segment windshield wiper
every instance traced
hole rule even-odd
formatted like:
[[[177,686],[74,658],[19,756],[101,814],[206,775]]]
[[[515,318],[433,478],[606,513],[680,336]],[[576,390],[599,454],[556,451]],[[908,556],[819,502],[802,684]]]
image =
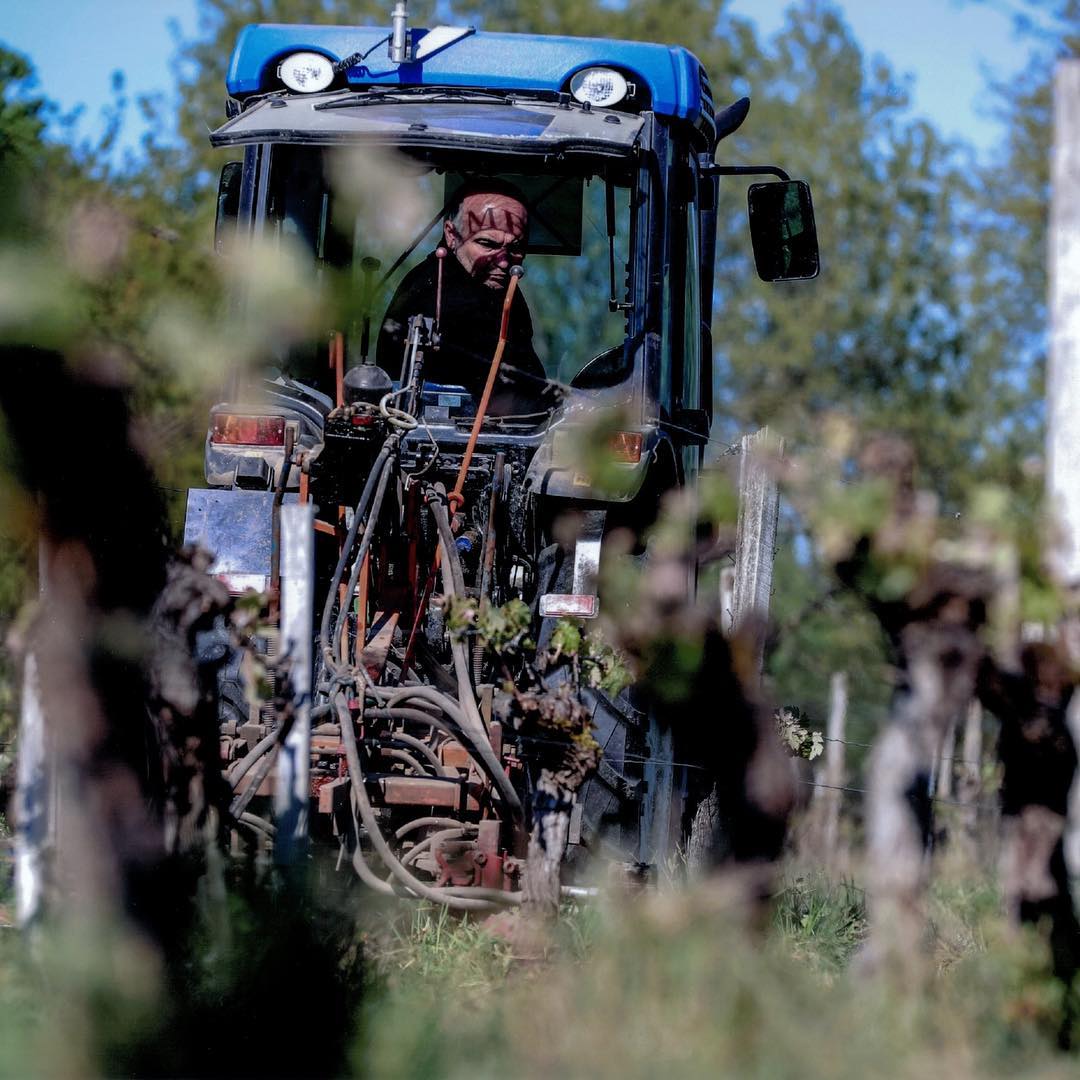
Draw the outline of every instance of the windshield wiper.
[[[318,111],[358,107],[392,101],[420,100],[433,102],[448,101],[483,101],[508,103],[522,95],[516,94],[460,88],[394,87],[389,89],[374,88],[315,104],[313,108]]]

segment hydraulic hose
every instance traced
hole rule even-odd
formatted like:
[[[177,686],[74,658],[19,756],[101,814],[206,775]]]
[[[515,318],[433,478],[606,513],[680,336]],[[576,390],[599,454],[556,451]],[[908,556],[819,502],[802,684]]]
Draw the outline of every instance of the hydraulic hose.
[[[476,734],[473,743],[481,757],[490,766],[486,771],[495,779],[500,793],[516,815],[515,825],[523,829],[525,825],[525,815],[519,799],[491,746],[486,727],[477,707],[465,642],[451,638],[451,650],[458,686],[458,699],[464,719],[468,718],[468,726],[462,724],[463,729]],[[465,595],[460,559],[453,537],[447,510],[439,498],[428,501],[436,523],[442,554],[442,573],[445,593],[451,598]]]
[[[432,816],[412,820],[399,828],[395,833],[395,839],[401,839],[419,828],[431,826],[437,826],[445,828],[455,828],[463,826],[461,822],[453,818]]]
[[[515,905],[521,902],[523,895],[519,892],[510,892],[496,888],[474,887],[451,887],[443,889],[448,895],[466,897],[472,897],[506,905]],[[462,837],[473,831],[474,827],[460,825],[455,828],[449,828],[426,837],[405,855],[402,861],[402,866],[409,866],[426,851],[435,849],[442,842]]]
[[[429,503],[439,534],[440,548],[443,554],[441,564],[444,592],[450,600],[465,595],[464,581],[459,557],[446,509],[440,498],[432,498]],[[486,729],[477,707],[466,650],[463,642],[451,637],[451,649],[457,680],[458,700],[469,722],[474,725],[478,733],[486,737]]]
[[[436,847],[445,840],[459,839],[467,835],[471,830],[463,826],[454,828],[450,828],[431,834],[415,845],[402,859],[402,865],[409,866],[423,853]]]
[[[271,838],[276,835],[276,828],[272,823],[261,817],[249,812],[244,812],[237,819],[240,824],[246,825],[254,830],[262,833]]]
[[[384,895],[411,896],[408,892],[399,885],[395,888],[393,884],[378,877],[364,860],[362,851],[358,844],[353,853],[352,861],[358,875],[365,885]],[[446,828],[459,828],[461,823],[452,818],[434,817],[425,817],[410,821],[397,830],[395,837],[400,839],[419,828],[431,826],[440,826]]]
[[[470,731],[461,728],[459,724],[449,720],[442,716],[438,716],[406,706],[397,705],[391,708],[378,706],[365,709],[365,716],[375,719],[398,720],[407,720],[434,727],[456,741],[464,743],[483,772],[489,777],[502,802],[502,793],[499,789],[501,783],[506,781],[506,777],[501,768],[493,769],[491,762],[483,758],[478,749]],[[456,776],[456,770],[451,770],[450,777]]]
[[[407,891],[388,882],[379,877],[368,865],[364,858],[361,846],[357,842],[352,855],[352,864],[358,876],[364,884],[374,891],[383,895],[411,897]],[[352,796],[354,819],[357,812],[358,800],[354,787]]]
[[[404,764],[416,775],[423,777],[430,775],[418,759],[407,751],[399,749],[389,748],[388,752],[392,760],[400,762]]]
[[[334,699],[340,718],[343,739],[353,792],[362,823],[376,852],[397,880],[418,897],[440,903],[457,910],[490,912],[494,906],[491,900],[456,896],[441,889],[428,886],[409,871],[396,856],[382,834],[366,791],[363,772],[351,716],[340,692]]]
[[[384,442],[368,476],[362,493],[354,511],[353,519],[344,541],[327,596],[322,615],[319,638],[322,655],[326,658],[329,647],[330,623],[335,595],[349,561],[352,548],[355,543],[357,533],[366,515],[368,505],[390,456],[398,441],[398,436],[392,435]]]
[[[234,790],[239,782],[264,754],[270,751],[278,740],[278,734],[275,730],[258,742],[245,756],[235,763],[227,774],[227,781]]]
[[[265,754],[261,763],[247,787],[235,797],[230,807],[230,814],[235,819],[239,819],[265,780],[274,764],[276,755],[272,750]]]
[[[385,705],[389,709],[394,709],[402,702],[415,698],[430,700],[443,711],[456,730],[452,733],[459,738],[464,737],[484,771],[492,781],[504,804],[520,822],[524,822],[524,811],[517,793],[510,782],[483,729],[478,733],[473,725],[468,724],[460,707],[446,695],[429,687],[404,687],[398,689]],[[425,714],[422,722],[433,722]]]
[[[433,749],[421,740],[404,732],[394,731],[388,736],[391,742],[397,741],[417,752],[435,768],[436,772],[442,775],[456,775],[456,770],[443,764],[435,753]]]

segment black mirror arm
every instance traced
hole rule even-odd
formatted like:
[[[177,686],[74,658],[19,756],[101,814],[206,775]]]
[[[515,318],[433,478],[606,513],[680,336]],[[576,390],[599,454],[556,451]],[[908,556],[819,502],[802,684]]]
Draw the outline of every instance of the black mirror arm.
[[[711,160],[708,155],[700,155],[699,160],[699,171],[702,176],[749,175],[773,175],[785,182],[790,181],[790,176],[779,167],[770,165],[718,165]]]

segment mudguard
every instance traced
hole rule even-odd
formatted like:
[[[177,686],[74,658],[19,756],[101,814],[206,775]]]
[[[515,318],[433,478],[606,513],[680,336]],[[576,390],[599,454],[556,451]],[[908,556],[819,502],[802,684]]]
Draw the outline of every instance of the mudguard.
[[[273,510],[274,492],[236,489],[189,489],[184,534],[184,545],[199,545],[214,554],[214,561],[209,572],[225,581],[231,592],[241,592],[249,588],[264,592],[270,580],[273,539]],[[296,495],[286,495],[287,501],[295,501]]]

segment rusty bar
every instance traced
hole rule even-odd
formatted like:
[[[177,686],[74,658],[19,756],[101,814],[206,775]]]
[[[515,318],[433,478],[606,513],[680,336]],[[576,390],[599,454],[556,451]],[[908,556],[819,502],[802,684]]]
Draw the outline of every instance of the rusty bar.
[[[492,818],[479,822],[473,860],[478,872],[478,885],[490,888],[502,888],[504,883],[503,865],[499,853],[500,822]]]
[[[367,670],[373,681],[378,681],[384,670],[399,618],[399,612],[377,612],[373,620],[371,638],[360,653],[359,661]]]
[[[348,777],[341,777],[332,780],[320,786],[318,794],[318,813],[323,814],[329,814],[333,812],[334,805],[335,789],[349,786],[351,782]]]
[[[453,740],[442,743],[439,748],[439,756],[444,765],[454,768],[469,768],[472,764],[471,754],[458,742]]]
[[[419,598],[415,616],[407,644],[402,666],[402,680],[405,675],[412,663],[417,637],[427,604],[428,598],[434,587],[438,565],[435,561],[430,570],[422,592]]]
[[[462,811],[479,812],[479,804],[473,796],[466,795],[460,782],[452,779],[395,776],[371,778],[368,782],[376,786],[384,805],[440,807]]]
[[[310,496],[310,479],[309,462],[306,453],[303,457],[303,463],[300,474],[299,481],[299,486],[298,501],[302,503],[308,503]],[[315,526],[318,527],[318,522]]]
[[[355,662],[359,664],[362,660],[362,654],[366,644],[367,632],[367,613],[370,566],[370,552],[365,553],[358,584],[356,608]]]
[[[255,794],[259,796],[269,796],[274,795],[276,779],[276,768],[271,768],[260,784]],[[250,786],[255,777],[257,770],[253,769],[247,772],[237,783],[234,789],[234,794],[242,793]]]
[[[331,337],[330,350],[330,365],[334,371],[335,377],[335,404],[340,409],[344,404],[344,389],[343,385],[344,367],[344,341],[342,332],[334,332]]]

